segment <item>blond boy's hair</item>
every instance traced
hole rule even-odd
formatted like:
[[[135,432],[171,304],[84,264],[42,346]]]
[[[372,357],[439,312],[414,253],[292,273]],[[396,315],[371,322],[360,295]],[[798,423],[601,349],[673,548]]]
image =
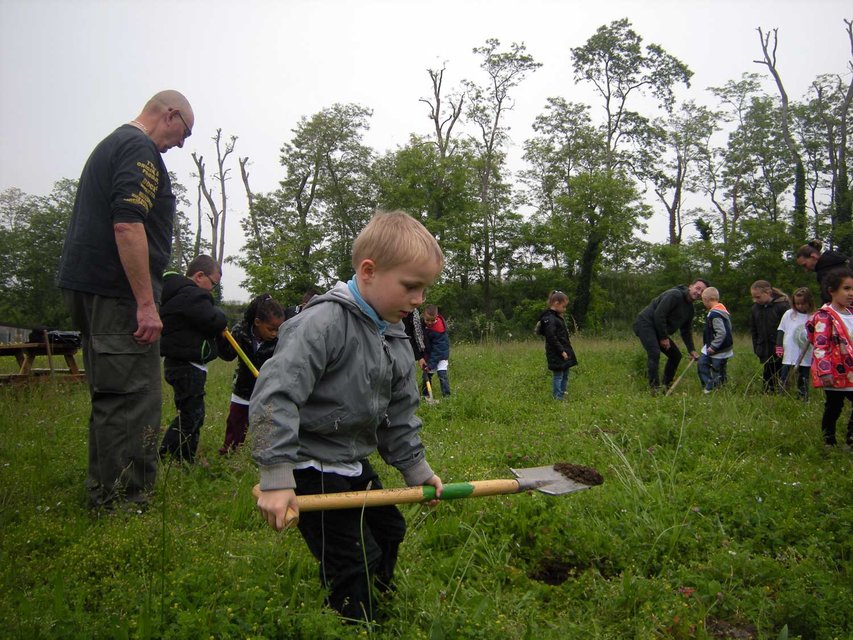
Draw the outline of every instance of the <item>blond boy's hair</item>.
[[[404,211],[377,211],[355,240],[352,249],[352,266],[357,272],[359,263],[366,259],[371,259],[380,270],[390,269],[405,263],[435,260],[442,269],[444,264],[444,258],[438,243],[429,231],[418,221]]]
[[[702,300],[715,301],[719,302],[720,296],[718,289],[715,287],[706,287],[701,294]]]

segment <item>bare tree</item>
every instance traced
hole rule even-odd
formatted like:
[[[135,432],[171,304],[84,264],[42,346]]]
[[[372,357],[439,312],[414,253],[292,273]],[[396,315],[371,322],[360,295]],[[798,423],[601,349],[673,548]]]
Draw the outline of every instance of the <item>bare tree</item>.
[[[247,169],[249,157],[239,158],[238,156],[238,161],[245,190],[248,204],[248,211],[252,233],[259,249],[259,256],[265,256],[265,249],[263,239],[259,226],[255,208],[254,194],[251,189],[249,183],[249,173]]]
[[[237,137],[232,135],[223,148],[222,129],[217,129],[215,135],[211,138],[215,144],[217,156],[217,171],[212,177],[219,182],[220,203],[218,207],[214,199],[212,190],[208,186],[206,180],[204,158],[193,151],[192,156],[198,171],[197,175],[200,189],[208,205],[210,212],[207,216],[211,229],[211,250],[213,259],[220,263],[224,260],[224,251],[227,211],[227,202],[226,183],[230,169],[224,167],[228,156],[233,152]]]
[[[780,94],[781,104],[781,124],[784,140],[795,166],[793,230],[797,244],[806,236],[806,185],[804,164],[790,131],[790,118],[789,99],[777,68],[777,61],[776,52],[778,44],[778,28],[773,28],[765,34],[760,26],[757,29],[763,54],[763,60],[754,60],[755,63],[766,65],[775,81]]]
[[[853,102],[853,76],[851,76],[844,98],[838,109],[839,131],[839,142],[837,150],[837,161],[838,175],[835,187],[836,222],[844,226],[841,235],[841,248],[849,255],[853,250],[853,232],[850,228],[850,224],[853,219],[853,199],[850,192],[846,154],[848,137],[848,127],[851,102]],[[844,19],[846,30],[851,50],[851,59],[848,63],[848,67],[853,74],[853,20]]]
[[[422,98],[418,100],[428,105],[430,109],[429,117],[435,128],[436,143],[440,157],[443,161],[448,155],[452,155],[455,149],[455,144],[452,148],[450,144],[452,129],[459,119],[462,113],[464,98],[464,94],[451,95],[446,99],[450,106],[449,113],[443,113],[442,100],[442,84],[446,65],[443,65],[440,70],[428,69],[433,89],[433,95],[432,99]]]

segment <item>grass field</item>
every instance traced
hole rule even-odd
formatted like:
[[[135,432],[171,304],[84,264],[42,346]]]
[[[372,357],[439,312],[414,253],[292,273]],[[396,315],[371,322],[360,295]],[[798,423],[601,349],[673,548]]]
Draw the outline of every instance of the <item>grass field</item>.
[[[162,467],[153,507],[144,514],[91,516],[85,507],[88,396],[84,384],[0,388],[0,553],[0,636],[11,638],[501,638],[756,638],[850,639],[853,629],[853,452],[825,451],[820,438],[821,393],[813,390],[810,402],[760,394],[760,368],[746,341],[737,341],[728,387],[705,397],[692,370],[670,397],[650,397],[643,378],[644,356],[636,340],[573,339],[581,365],[572,371],[567,403],[553,402],[541,342],[454,346],[450,373],[453,397],[421,409],[429,461],[445,482],[511,477],[509,468],[568,462],[596,467],[606,479],[603,485],[563,497],[530,494],[452,501],[431,509],[418,505],[401,507],[410,526],[398,566],[396,595],[384,605],[390,616],[379,626],[346,626],[324,606],[315,563],[296,530],[275,534],[258,516],[249,493],[258,476],[246,450],[226,459],[218,457],[229,401],[232,363],[214,362],[211,367],[201,450],[210,467]],[[376,459],[385,486],[401,486],[400,475]],[[171,389],[165,386],[163,423],[172,418]]]

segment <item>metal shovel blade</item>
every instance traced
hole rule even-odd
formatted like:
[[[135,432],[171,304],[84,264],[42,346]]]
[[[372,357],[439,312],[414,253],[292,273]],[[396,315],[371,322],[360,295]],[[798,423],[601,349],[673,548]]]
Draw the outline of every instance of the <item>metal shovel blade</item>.
[[[549,495],[558,496],[587,489],[592,485],[580,483],[567,477],[552,466],[541,466],[531,468],[511,469],[519,484],[519,491],[534,489]]]

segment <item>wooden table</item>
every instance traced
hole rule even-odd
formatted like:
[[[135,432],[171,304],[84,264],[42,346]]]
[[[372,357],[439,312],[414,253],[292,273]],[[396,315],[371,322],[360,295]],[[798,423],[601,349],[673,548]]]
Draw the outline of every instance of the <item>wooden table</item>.
[[[0,345],[0,356],[15,356],[19,369],[17,374],[0,375],[0,383],[21,382],[29,382],[41,379],[46,375],[63,380],[85,380],[85,375],[80,370],[76,362],[75,355],[80,348],[76,345],[49,343],[28,343],[6,344]],[[33,366],[37,356],[48,356],[49,369],[38,369]],[[67,367],[66,369],[58,369],[53,366],[53,356],[63,356]]]

